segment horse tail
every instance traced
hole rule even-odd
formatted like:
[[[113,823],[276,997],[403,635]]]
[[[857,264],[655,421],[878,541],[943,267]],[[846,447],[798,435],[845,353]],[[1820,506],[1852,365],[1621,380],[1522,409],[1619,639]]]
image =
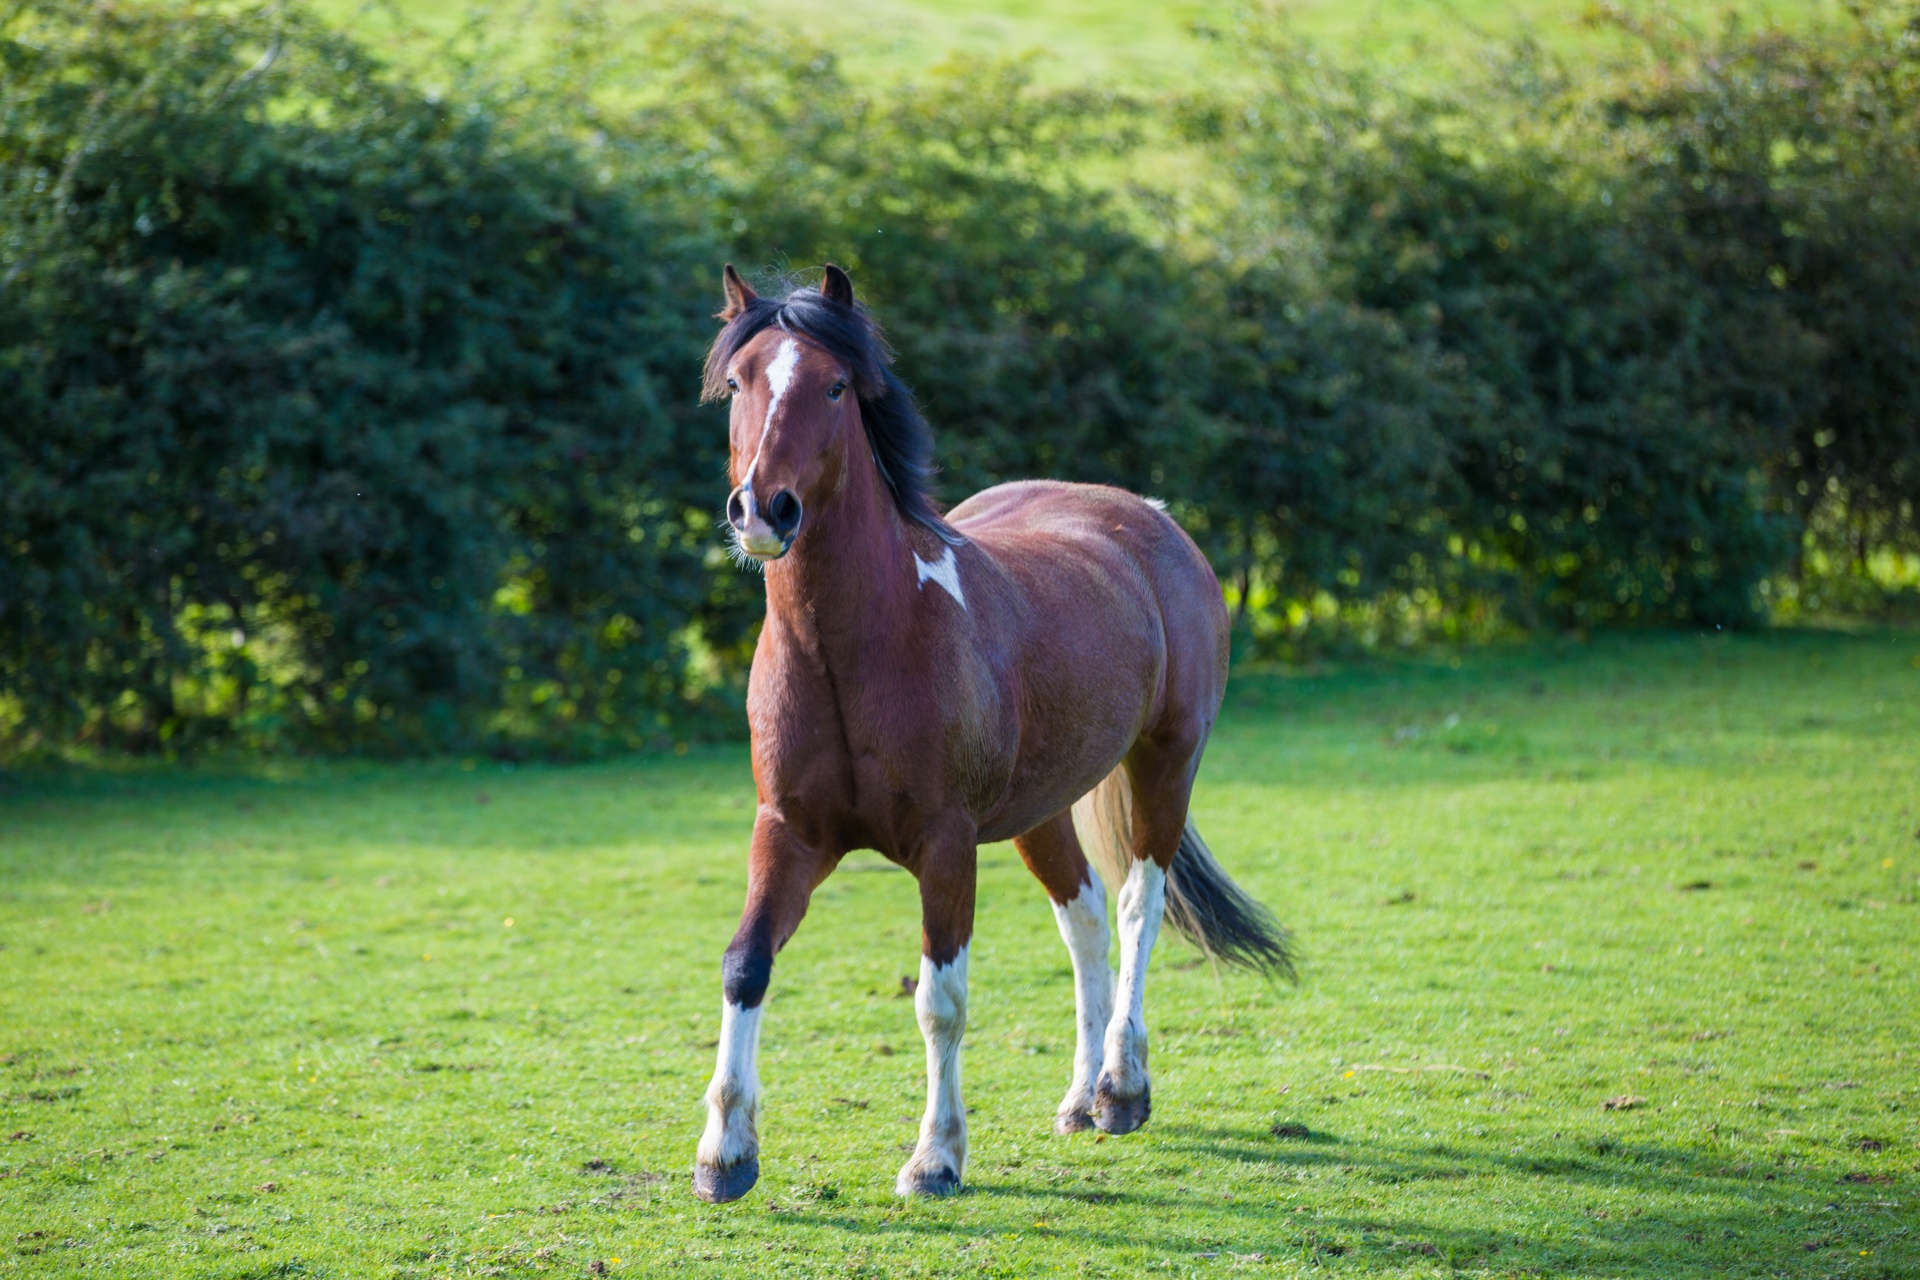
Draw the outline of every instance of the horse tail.
[[[1167,875],[1164,919],[1210,959],[1275,977],[1297,978],[1290,933],[1266,908],[1233,881],[1212,855],[1190,815]],[[1132,786],[1122,763],[1072,807],[1076,829],[1090,862],[1116,897],[1132,866]]]
[[[1274,977],[1297,980],[1290,933],[1266,908],[1232,880],[1214,858],[1190,816],[1168,873],[1165,917],[1176,929],[1212,959]]]
[[[1084,853],[1111,893],[1117,895],[1129,871],[1132,858],[1132,798],[1130,781],[1124,764],[1120,764],[1072,806],[1072,818]]]

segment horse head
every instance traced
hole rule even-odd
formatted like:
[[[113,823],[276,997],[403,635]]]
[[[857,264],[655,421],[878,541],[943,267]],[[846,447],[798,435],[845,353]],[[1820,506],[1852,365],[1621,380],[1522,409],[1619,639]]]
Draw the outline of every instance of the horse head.
[[[962,541],[940,515],[930,496],[932,438],[910,392],[890,369],[892,354],[879,327],[856,301],[847,272],[828,264],[818,289],[800,288],[779,299],[761,298],[728,263],[723,272],[725,305],[717,317],[725,323],[707,356],[704,397],[730,403],[730,491],[725,519],[736,550],[762,563],[785,555],[799,535],[806,513],[841,488],[850,467],[864,467],[869,457],[903,517],[923,525],[951,544]]]
[[[846,438],[859,422],[858,395],[848,395],[858,372],[820,343],[775,318],[736,346],[720,372],[730,407],[730,478],[735,484],[726,502],[726,517],[736,548],[761,562],[784,556],[798,535],[807,509],[838,486]],[[767,306],[729,263],[724,272],[726,305],[719,317],[731,324]],[[855,314],[852,285],[844,270],[828,265],[815,307]],[[782,310],[808,301],[789,297]]]

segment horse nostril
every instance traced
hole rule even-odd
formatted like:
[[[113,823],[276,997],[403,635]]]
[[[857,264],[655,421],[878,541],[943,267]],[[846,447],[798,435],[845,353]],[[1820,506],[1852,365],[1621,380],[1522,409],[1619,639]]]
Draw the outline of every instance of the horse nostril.
[[[726,518],[731,525],[737,528],[743,525],[747,517],[745,494],[745,486],[736,488],[730,495],[726,504]]]
[[[784,539],[791,536],[800,523],[802,511],[801,503],[790,490],[781,489],[769,500],[766,510],[766,516],[775,533]]]

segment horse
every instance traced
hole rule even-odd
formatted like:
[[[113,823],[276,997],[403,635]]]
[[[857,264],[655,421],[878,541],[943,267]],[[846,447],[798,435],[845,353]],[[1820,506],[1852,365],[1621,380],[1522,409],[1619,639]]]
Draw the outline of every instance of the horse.
[[[763,299],[727,264],[721,327],[706,360],[703,399],[730,401],[727,531],[734,555],[764,571],[767,610],[752,661],[746,705],[757,799],[744,912],[723,959],[721,1031],[692,1187],[708,1203],[735,1201],[758,1181],[758,1042],[774,958],[800,925],[811,895],[850,850],[873,849],[917,878],[923,929],[915,1014],[926,1044],[927,1102],[916,1147],[895,1181],[898,1196],[942,1195],[960,1189],[968,1152],[960,1073],[979,844],[1009,839],[1047,894],[1072,963],[1077,1011],[1073,1076],[1053,1122],[1057,1132],[1131,1133],[1151,1114],[1143,984],[1163,917],[1214,960],[1292,976],[1288,933],[1222,871],[1188,815],[1197,766],[1223,700],[1230,633],[1222,592],[1205,556],[1159,503],[1113,487],[1046,481],[1013,482],[982,491],[943,514],[932,496],[933,435],[892,365],[892,348],[841,268],[827,265],[821,285]],[[1116,888],[1121,968],[1110,971],[1106,885]]]

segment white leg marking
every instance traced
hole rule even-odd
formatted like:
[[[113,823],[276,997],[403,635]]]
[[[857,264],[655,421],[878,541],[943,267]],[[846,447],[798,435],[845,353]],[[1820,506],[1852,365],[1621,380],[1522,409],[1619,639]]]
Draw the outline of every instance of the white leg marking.
[[[1077,1034],[1072,1083],[1057,1112],[1057,1126],[1064,1131],[1087,1128],[1095,1105],[1095,1090],[1103,1064],[1102,1040],[1112,1013],[1112,972],[1109,966],[1110,937],[1107,920],[1105,891],[1098,877],[1090,876],[1073,901],[1052,905],[1059,931],[1071,955],[1075,978]]]
[[[966,605],[959,575],[958,564],[953,548],[947,545],[938,561],[930,563],[914,553],[918,586],[923,590],[926,582],[930,580],[940,586],[966,610]]]
[[[698,1163],[713,1168],[725,1168],[757,1154],[756,1122],[761,1090],[757,1072],[757,1048],[764,1005],[748,1009],[725,1001],[714,1077],[706,1094],[710,1115],[697,1152]]]
[[[898,1195],[951,1189],[964,1173],[967,1151],[966,1116],[961,1094],[960,1058],[967,1011],[967,949],[963,946],[950,964],[936,966],[923,955],[915,1001],[917,1019],[925,1038],[929,1098],[915,1152],[900,1172],[895,1188]]]
[[[1121,950],[1121,966],[1114,1010],[1106,1034],[1104,1071],[1117,1098],[1136,1098],[1147,1088],[1147,1037],[1144,1022],[1144,989],[1148,963],[1161,924],[1165,898],[1165,874],[1151,859],[1134,861],[1119,896],[1118,916]]]

